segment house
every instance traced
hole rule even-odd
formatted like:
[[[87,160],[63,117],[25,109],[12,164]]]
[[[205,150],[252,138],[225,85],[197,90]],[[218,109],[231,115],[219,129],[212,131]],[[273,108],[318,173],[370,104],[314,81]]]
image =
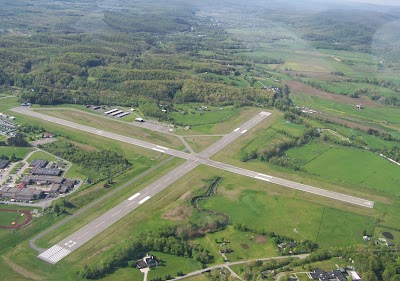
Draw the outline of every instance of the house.
[[[0,160],[0,169],[4,169],[9,165],[10,161],[8,160]]]
[[[326,272],[318,268],[311,272],[310,271],[310,275],[313,280],[326,281],[347,281],[347,279],[340,270],[333,270],[329,272]]]
[[[55,134],[53,134],[49,132],[45,132],[42,137],[45,138],[51,138],[55,137]]]
[[[291,248],[297,247],[296,246],[296,242],[284,242],[279,244],[278,243],[278,248],[282,250],[288,247]]]
[[[158,261],[156,257],[157,256],[149,255],[148,255],[143,258],[143,259],[136,261],[136,266],[138,269],[147,268],[147,267],[150,268],[155,267],[158,265]]]

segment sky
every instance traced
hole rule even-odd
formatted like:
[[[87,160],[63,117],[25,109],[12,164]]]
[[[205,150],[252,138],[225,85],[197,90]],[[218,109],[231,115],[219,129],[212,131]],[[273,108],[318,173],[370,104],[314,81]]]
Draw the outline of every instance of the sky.
[[[385,5],[393,5],[400,6],[400,0],[351,0],[355,2],[369,3]]]

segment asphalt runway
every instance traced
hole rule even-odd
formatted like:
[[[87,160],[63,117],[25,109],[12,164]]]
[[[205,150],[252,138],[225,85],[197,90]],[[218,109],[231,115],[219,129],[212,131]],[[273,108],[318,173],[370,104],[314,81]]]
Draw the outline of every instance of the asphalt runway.
[[[13,109],[13,111],[68,127],[95,134],[108,138],[124,142],[163,153],[186,159],[186,162],[160,178],[137,193],[133,194],[123,202],[108,211],[77,231],[55,245],[42,253],[38,257],[47,262],[54,264],[78,248],[104,230],[119,220],[176,181],[199,165],[204,164],[219,169],[263,181],[310,193],[340,201],[368,208],[373,208],[374,202],[367,200],[315,187],[294,182],[241,168],[208,159],[251,129],[270,115],[268,112],[262,112],[228,134],[199,154],[190,154],[154,144],[94,128],[35,112],[29,109],[20,107]]]

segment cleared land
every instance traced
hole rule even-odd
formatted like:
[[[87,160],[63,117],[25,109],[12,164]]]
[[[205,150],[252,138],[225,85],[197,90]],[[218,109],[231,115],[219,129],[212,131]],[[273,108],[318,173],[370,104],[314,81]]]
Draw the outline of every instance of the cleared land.
[[[188,137],[185,137],[185,139],[195,152],[200,152],[207,148],[212,144],[219,140],[222,137],[216,136],[192,136]]]
[[[146,129],[138,128],[127,123],[120,122],[114,121],[108,118],[104,118],[78,110],[63,109],[53,110],[47,110],[37,110],[44,114],[85,125],[112,132],[126,136],[133,137],[142,140],[150,140],[157,144],[162,145],[173,148],[182,148],[183,146],[179,139],[173,136],[167,135],[163,135]]]

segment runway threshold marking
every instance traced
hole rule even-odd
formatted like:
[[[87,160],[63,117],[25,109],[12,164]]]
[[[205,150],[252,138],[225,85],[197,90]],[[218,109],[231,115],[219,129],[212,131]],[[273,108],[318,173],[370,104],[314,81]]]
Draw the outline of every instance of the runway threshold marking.
[[[157,145],[156,147],[160,149],[169,150],[169,148]]]
[[[140,193],[137,193],[132,196],[128,198],[128,201],[131,201],[137,197],[140,196]]]
[[[240,128],[237,128],[233,131],[236,132],[240,130]]]
[[[142,200],[137,203],[142,204],[151,198],[150,196],[146,196],[146,197],[142,199]]]
[[[162,150],[157,148],[153,148],[151,149],[159,152],[164,153],[166,152]]]

